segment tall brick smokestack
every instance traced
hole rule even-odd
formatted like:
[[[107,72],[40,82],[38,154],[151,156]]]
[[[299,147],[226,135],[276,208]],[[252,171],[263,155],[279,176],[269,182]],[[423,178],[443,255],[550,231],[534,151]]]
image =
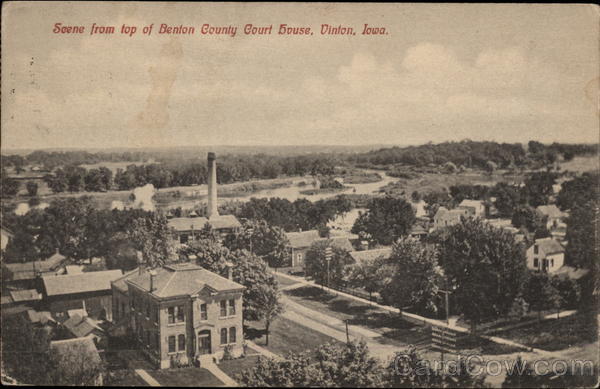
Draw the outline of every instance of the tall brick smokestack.
[[[214,152],[209,152],[208,155],[208,202],[207,215],[209,219],[213,216],[218,216],[217,189],[217,181],[216,160],[216,156]]]

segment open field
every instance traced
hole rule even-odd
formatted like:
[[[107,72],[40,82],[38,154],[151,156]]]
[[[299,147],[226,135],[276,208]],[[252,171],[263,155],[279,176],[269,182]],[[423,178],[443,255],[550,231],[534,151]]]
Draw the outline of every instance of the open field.
[[[325,343],[340,343],[336,340],[323,334],[284,318],[277,318],[271,325],[269,337],[269,345],[265,345],[266,339],[263,322],[247,322],[247,328],[245,328],[245,335],[247,339],[254,341],[257,345],[265,348],[272,352],[281,356],[285,356],[290,352],[298,353],[313,350]]]
[[[222,371],[233,379],[237,381],[237,376],[244,370],[253,368],[258,360],[260,356],[256,350],[249,348],[248,353],[245,357],[226,361],[224,360],[219,363],[219,367]]]
[[[124,370],[109,371],[103,385],[110,386],[149,386],[134,370],[128,369],[122,369]]]

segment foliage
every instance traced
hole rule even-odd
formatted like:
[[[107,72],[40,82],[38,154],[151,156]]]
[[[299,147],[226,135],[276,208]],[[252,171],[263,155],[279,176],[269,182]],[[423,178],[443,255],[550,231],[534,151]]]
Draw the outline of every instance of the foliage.
[[[546,217],[537,212],[534,208],[526,205],[522,205],[515,208],[512,215],[511,221],[512,225],[518,228],[524,227],[528,231],[531,233],[535,233],[539,231],[538,235],[544,235],[544,230],[548,235],[546,228]]]
[[[368,292],[370,295],[375,292],[380,292],[389,282],[389,275],[392,273],[387,258],[380,256],[370,260],[364,260],[347,266],[344,270],[344,279],[350,287],[361,288]]]
[[[523,190],[523,195],[527,203],[534,207],[548,204],[550,196],[553,192],[553,185],[555,184],[557,176],[555,173],[543,172],[535,172],[528,175],[525,180]]]
[[[350,264],[350,260],[347,251],[341,248],[333,246],[330,240],[323,240],[313,243],[306,253],[305,262],[305,269],[307,276],[311,277],[318,283],[322,285],[326,285],[329,277],[329,283],[333,286],[338,286],[342,284],[344,280],[345,270],[346,266]],[[326,257],[326,249],[331,246],[331,259],[328,264]]]
[[[513,186],[506,183],[500,182],[495,185],[490,191],[490,195],[496,198],[494,205],[498,212],[498,216],[502,218],[512,218],[515,209],[521,201],[521,194],[519,189],[517,186]]]
[[[388,267],[389,280],[380,292],[382,296],[387,303],[399,308],[410,306],[414,307],[417,312],[437,312],[437,307],[436,303],[443,276],[442,269],[438,266],[437,250],[430,246],[424,245],[414,238],[403,238],[394,244],[391,256],[387,261]]]
[[[0,185],[1,195],[3,198],[15,196],[18,192],[20,186],[19,181],[9,177],[7,171],[2,167],[0,179],[1,179]]]
[[[361,213],[352,228],[352,232],[357,234],[362,231],[369,233],[376,242],[383,245],[390,245],[397,239],[408,234],[415,221],[415,212],[410,203],[403,199],[387,196],[385,197],[378,197],[371,200],[368,205],[368,209],[366,213]]]
[[[565,253],[565,261],[568,265],[580,268],[589,269],[595,273],[598,268],[598,259],[600,255],[600,249],[597,240],[600,223],[600,211],[597,201],[589,201],[589,202],[577,205],[571,211],[571,213],[566,222],[567,228],[566,239],[569,243],[566,248]]]
[[[423,198],[426,204],[424,208],[428,215],[431,219],[435,215],[440,207],[444,207],[449,209],[454,208],[456,204],[453,199],[448,192],[444,191],[439,192],[431,192],[424,195]]]
[[[254,368],[244,371],[239,380],[244,386],[259,387],[366,387],[383,386],[383,370],[378,361],[369,355],[368,349],[365,343],[350,342],[350,343],[336,346],[328,344],[323,345],[314,351],[314,356],[308,353],[295,354],[291,353],[285,358],[280,360],[260,358]]]
[[[275,226],[271,226],[263,220],[248,220],[243,222],[243,229],[238,233],[228,235],[222,243],[231,250],[244,249],[249,251],[264,259],[270,266],[275,268],[284,266],[289,254],[287,250],[288,241],[284,231],[280,228]]]
[[[26,184],[26,187],[28,195],[34,197],[32,196],[36,196],[38,191],[38,185],[36,182],[32,181],[28,181]]]
[[[157,214],[152,214],[150,217],[138,218],[134,220],[129,230],[127,231],[128,237],[133,243],[137,250],[141,251],[143,260],[147,266],[154,268],[162,265],[172,259],[175,253],[171,237],[171,232],[165,217]]]
[[[270,325],[278,316],[284,312],[284,308],[280,301],[281,296],[278,289],[268,285],[257,285],[255,289],[254,305],[257,319],[265,321],[266,337],[266,344],[268,347]]]
[[[524,247],[516,242],[512,234],[502,229],[495,228],[477,219],[463,219],[459,224],[449,227],[447,234],[439,235],[439,261],[452,287],[458,310],[471,323],[472,331],[476,329],[476,325],[487,319],[494,319],[509,312],[512,303],[521,291],[526,277],[525,252]]]
[[[587,203],[591,201],[596,202],[600,197],[600,172],[586,172],[581,175],[563,183],[557,197],[557,205],[563,210],[568,210]]]
[[[541,312],[545,310],[557,309],[560,308],[562,302],[560,294],[546,272],[533,272],[530,276],[524,287],[524,294],[531,309],[538,312],[539,319],[541,319]]]

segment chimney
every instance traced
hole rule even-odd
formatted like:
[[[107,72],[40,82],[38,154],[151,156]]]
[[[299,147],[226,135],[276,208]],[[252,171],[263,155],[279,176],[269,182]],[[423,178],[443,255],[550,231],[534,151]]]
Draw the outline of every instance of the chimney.
[[[226,263],[227,271],[227,277],[228,279],[233,281],[233,263],[229,262]]]
[[[208,201],[207,216],[209,219],[213,216],[218,216],[217,186],[216,156],[214,152],[209,152],[208,155]]]
[[[155,290],[154,287],[154,280],[157,274],[158,273],[154,270],[152,270],[149,272],[150,278],[150,293],[151,293]]]

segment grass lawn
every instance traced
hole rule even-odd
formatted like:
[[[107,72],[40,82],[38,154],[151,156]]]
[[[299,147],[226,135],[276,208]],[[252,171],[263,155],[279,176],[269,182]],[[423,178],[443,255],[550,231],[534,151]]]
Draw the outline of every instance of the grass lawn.
[[[598,325],[596,315],[592,314],[577,313],[571,316],[554,320],[549,320],[526,327],[505,331],[500,334],[502,337],[537,348],[549,351],[556,351],[576,346],[580,346],[597,341]]]
[[[218,366],[223,372],[232,378],[237,381],[237,376],[243,371],[254,367],[259,357],[258,352],[249,348],[248,350],[248,354],[246,357],[225,361],[221,361]]]
[[[107,376],[104,382],[104,385],[109,386],[149,386],[134,370],[118,370],[116,371],[109,371]]]
[[[220,386],[224,385],[220,380],[215,377],[206,369],[193,367],[181,368],[165,369],[150,371],[147,372],[163,386],[180,387],[207,387]]]
[[[280,316],[271,326],[269,337],[269,345],[265,345],[266,339],[263,322],[246,322],[245,335],[248,339],[254,341],[257,345],[265,348],[272,352],[281,356],[285,356],[290,352],[298,353],[312,350],[325,343],[331,343],[342,344],[335,339],[289,320]]]
[[[319,312],[336,318],[340,320],[348,320],[349,324],[364,326],[376,332],[381,333],[382,337],[378,340],[383,343],[394,345],[401,347],[411,344],[418,344],[429,338],[430,334],[428,329],[401,319],[397,315],[373,306],[326,292],[317,287],[311,286],[306,286],[284,292],[287,296],[297,303]]]

